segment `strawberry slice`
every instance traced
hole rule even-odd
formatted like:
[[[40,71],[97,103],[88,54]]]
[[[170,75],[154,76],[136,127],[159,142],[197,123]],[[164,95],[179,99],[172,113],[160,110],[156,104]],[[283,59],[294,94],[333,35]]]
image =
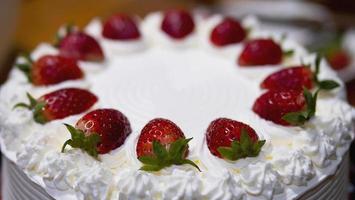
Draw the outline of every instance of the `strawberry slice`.
[[[212,30],[210,38],[212,43],[217,46],[219,47],[227,45],[232,44],[238,43],[244,40],[246,36],[246,32],[244,29],[237,20],[230,18],[226,18],[220,23]]]
[[[46,55],[41,57],[35,62],[28,56],[24,56],[26,62],[22,64],[16,64],[17,68],[24,72],[30,82],[34,85],[38,86],[42,86],[51,85],[63,82],[69,80],[73,80],[80,79],[84,76],[81,70],[78,66],[76,60],[55,55]]]
[[[271,39],[256,39],[247,42],[238,60],[238,64],[243,67],[246,66],[269,65],[273,65],[280,64],[282,60],[283,54],[281,47]]]
[[[87,152],[90,156],[96,157],[100,154],[104,154],[119,147],[123,145],[126,139],[132,131],[128,118],[124,114],[117,110],[113,109],[98,109],[88,113],[78,120],[76,124],[75,129],[73,126],[66,124],[67,128],[71,134],[71,138],[64,143],[62,148],[62,152],[64,152],[66,146],[69,145],[75,148],[80,148]]]
[[[66,35],[59,43],[59,48],[60,54],[64,57],[66,57],[78,60],[89,61],[101,61],[104,59],[104,55],[100,45],[99,44],[94,38],[83,32],[77,31],[73,32],[71,32]]]
[[[165,12],[163,20],[161,25],[161,29],[167,34],[174,39],[182,39],[192,33],[195,27],[195,24],[193,19],[190,13],[184,10],[172,10]]]
[[[30,94],[26,94],[29,100],[29,104],[23,103],[19,103],[15,105],[15,108],[19,107],[23,107],[33,111],[34,120],[39,123],[43,124],[53,120],[65,118],[72,115],[79,114],[87,110],[94,105],[97,101],[97,97],[89,91],[81,89],[75,88],[65,88],[44,95],[38,99],[33,98]]]
[[[302,90],[305,86],[308,90],[309,89],[313,88],[314,84],[313,83],[313,73],[310,68],[311,67],[305,66],[293,66],[295,67],[290,67],[276,72],[268,76],[261,84],[261,88],[265,89],[280,90],[285,90],[289,89],[294,90]]]
[[[265,140],[260,140],[254,129],[248,125],[241,122],[226,118],[219,118],[211,122],[206,132],[206,139],[207,145],[211,153],[216,156],[222,158],[234,161],[242,158],[251,157],[257,157],[262,147],[265,143]]]
[[[106,20],[103,26],[102,35],[106,38],[116,40],[130,40],[139,39],[141,36],[140,32],[133,18],[127,15],[121,14],[117,14],[112,16]]]
[[[187,164],[191,165],[195,167],[199,170],[199,168],[193,161],[186,159],[188,152],[188,142],[193,138],[186,139],[184,134],[180,128],[174,123],[169,120],[160,118],[157,118],[150,121],[142,130],[137,143],[136,150],[137,156],[140,161],[144,164],[141,169],[147,171],[158,171],[165,167],[168,167],[172,165],[178,165]]]

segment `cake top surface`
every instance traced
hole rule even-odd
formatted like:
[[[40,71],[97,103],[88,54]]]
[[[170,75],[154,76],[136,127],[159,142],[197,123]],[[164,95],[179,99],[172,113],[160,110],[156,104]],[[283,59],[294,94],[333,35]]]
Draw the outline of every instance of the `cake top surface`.
[[[84,75],[81,79],[65,81],[47,86],[35,86],[28,82],[25,75],[18,69],[13,69],[8,80],[2,87],[0,93],[0,114],[2,151],[26,172],[30,178],[43,187],[55,198],[82,199],[272,199],[293,199],[299,197],[335,171],[353,138],[353,108],[346,103],[343,84],[323,60],[320,64],[319,79],[332,79],[340,83],[340,87],[330,91],[320,91],[318,95],[315,115],[301,126],[283,126],[264,119],[252,110],[255,100],[267,91],[260,88],[260,83],[270,74],[290,66],[298,66],[307,62],[313,67],[316,56],[309,53],[296,43],[286,38],[282,34],[265,32],[258,28],[258,22],[252,17],[248,17],[241,21],[242,26],[248,30],[248,39],[271,38],[280,45],[283,51],[293,50],[293,54],[283,58],[282,62],[277,64],[249,67],[242,67],[236,62],[244,47],[244,42],[218,47],[210,42],[210,36],[212,29],[223,20],[223,16],[217,15],[206,17],[194,15],[195,30],[182,39],[172,39],[160,29],[164,15],[160,13],[152,13],[137,24],[142,36],[134,40],[113,40],[102,36],[102,22],[96,18],[86,27],[85,32],[95,38],[102,47],[105,58],[102,62],[79,61],[78,64]],[[122,112],[129,120],[132,131],[121,146],[95,158],[81,149],[68,147],[61,153],[62,144],[71,137],[63,124],[75,124],[85,113],[100,108],[113,108]],[[151,120],[158,117],[169,119],[179,126],[187,138],[193,138],[189,143],[188,158],[199,166],[201,172],[189,165],[174,165],[155,172],[139,170],[142,164],[137,158],[136,145],[143,127]],[[266,141],[261,150],[255,157],[242,158],[235,161],[229,161],[213,155],[206,144],[206,130],[212,121],[221,117],[236,120],[247,124],[255,130],[259,139]],[[24,109],[12,109],[17,102],[26,102],[26,91],[36,98],[51,92],[68,87],[86,89],[97,96],[97,102],[87,111],[43,124],[35,123],[31,111]],[[36,60],[45,55],[55,55],[60,52],[50,44],[42,43],[31,54],[31,59]]]

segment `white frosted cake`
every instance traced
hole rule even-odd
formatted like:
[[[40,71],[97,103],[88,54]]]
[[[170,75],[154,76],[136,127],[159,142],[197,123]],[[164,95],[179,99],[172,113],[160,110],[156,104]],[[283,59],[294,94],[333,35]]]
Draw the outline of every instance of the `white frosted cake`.
[[[141,20],[123,15],[116,15],[104,21],[95,19],[83,30],[60,30],[58,47],[45,43],[41,44],[31,52],[30,58],[19,57],[16,68],[11,71],[8,81],[0,88],[0,132],[4,166],[3,171],[4,181],[3,190],[4,200],[11,199],[86,199],[130,200],[141,199],[209,199],[213,200],[292,199],[322,200],[327,199],[345,199],[347,182],[347,151],[354,136],[353,121],[355,115],[353,108],[346,102],[344,85],[323,59],[309,53],[305,49],[281,34],[265,32],[259,29],[257,21],[252,16],[239,21],[218,15],[204,17],[177,10],[153,13]]]

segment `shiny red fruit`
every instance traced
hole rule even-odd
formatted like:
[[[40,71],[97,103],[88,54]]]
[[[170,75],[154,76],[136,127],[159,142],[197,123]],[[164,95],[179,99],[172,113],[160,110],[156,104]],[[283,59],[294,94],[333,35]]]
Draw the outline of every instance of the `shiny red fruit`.
[[[220,23],[212,30],[210,38],[212,43],[217,46],[223,46],[231,44],[238,43],[244,40],[246,36],[246,33],[244,29],[237,20],[230,18],[226,18]]]
[[[166,12],[165,12],[163,20],[161,25],[161,29],[167,34],[171,37],[175,39],[180,39],[184,38],[193,32],[195,26],[193,18],[189,12],[182,10],[171,10]]]
[[[348,54],[344,51],[343,50],[339,50],[339,51],[334,52],[327,56],[327,59],[331,67],[335,70],[340,70],[345,68],[349,66],[350,62],[350,58]]]
[[[32,64],[30,75],[31,81],[34,85],[40,86],[41,85],[50,85],[60,83],[64,81],[71,80],[79,79],[83,77],[83,74],[81,70],[78,66],[76,60],[60,56],[52,55],[47,55],[40,57],[37,61]]]
[[[309,67],[303,66],[296,66],[294,67],[289,67],[273,73],[267,77],[266,78],[261,84],[261,88],[265,89],[278,90],[289,90],[287,89],[296,90],[303,90],[304,86],[305,87],[310,90],[313,86],[313,73]]]
[[[106,20],[103,26],[102,35],[106,38],[116,40],[130,40],[139,39],[141,35],[139,30],[134,19],[127,15],[121,14],[117,14],[112,16]]]
[[[98,134],[100,137],[100,141],[97,147],[97,151],[100,155],[108,152],[121,146],[125,141],[128,136],[131,132],[131,127],[129,121],[126,116],[119,111],[114,109],[98,109],[88,113],[79,120],[76,125],[76,128],[82,130],[86,136],[93,134]]]
[[[296,90],[270,90],[260,96],[255,102],[252,109],[257,114],[262,118],[273,122],[277,124],[284,125],[291,125],[281,118],[286,114],[292,112],[296,112],[300,111],[304,109],[306,105],[305,99],[302,91]]]
[[[241,54],[238,60],[238,64],[241,66],[247,66],[268,65],[273,65],[280,64],[282,60],[283,53],[281,47],[271,39],[257,39],[249,41],[245,44],[245,45],[244,49]]]
[[[154,156],[152,148],[153,141],[155,141],[160,142],[163,146],[167,147],[172,143],[181,138],[185,138],[184,134],[182,131],[176,124],[169,120],[160,118],[157,118],[152,120],[146,124],[142,130],[138,140],[136,149],[137,157],[146,156]]]
[[[60,54],[64,57],[70,58],[78,60],[91,61],[101,61],[104,59],[104,55],[100,45],[99,44],[94,38],[82,32],[72,32],[67,35],[60,41],[59,48]]]
[[[42,109],[40,115],[44,116],[44,121],[50,121],[56,119],[61,119],[72,115],[79,114],[87,110],[93,106],[98,100],[96,96],[87,90],[75,88],[65,88],[46,94],[38,99],[38,102],[44,102],[45,104],[44,108]]]
[[[221,158],[223,158],[222,157],[218,150],[219,147],[230,147],[232,142],[235,141],[239,141],[241,136],[242,130],[243,129],[246,131],[253,142],[257,142],[259,139],[258,135],[256,134],[255,130],[248,125],[238,121],[233,120],[226,118],[218,118],[210,123],[206,133],[206,139],[207,145],[209,149],[212,154]]]

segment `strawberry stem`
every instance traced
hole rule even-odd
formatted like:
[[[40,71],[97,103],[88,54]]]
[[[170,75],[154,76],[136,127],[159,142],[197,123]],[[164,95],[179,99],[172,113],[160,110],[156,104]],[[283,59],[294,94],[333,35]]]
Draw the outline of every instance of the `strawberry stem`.
[[[168,149],[158,141],[153,141],[153,151],[154,155],[152,156],[144,156],[138,157],[138,160],[143,163],[143,165],[140,169],[140,170],[149,171],[158,171],[166,167],[168,167],[172,165],[179,165],[188,164],[196,168],[200,171],[201,171],[199,167],[192,161],[188,159],[185,159],[185,154],[188,148],[188,142],[192,140],[192,138],[187,139],[183,138],[181,138],[170,144],[170,148]]]
[[[64,37],[66,37],[68,34],[73,32],[74,30],[74,25],[71,23],[67,23],[69,24],[66,24],[57,31],[55,38],[55,40],[53,46],[59,48],[60,46],[60,44]],[[64,29],[64,34],[63,34],[60,32],[63,27]]]
[[[336,88],[340,86],[340,84],[335,81],[326,79],[327,80],[319,80],[319,78],[318,76],[320,72],[320,65],[322,58],[323,57],[319,54],[317,54],[315,61],[315,69],[313,75],[313,79],[316,84],[317,85],[319,89],[324,90],[331,90]]]
[[[31,74],[31,69],[33,64],[33,60],[31,58],[29,54],[25,53],[23,53],[21,57],[26,61],[23,63],[18,63],[14,65],[18,68],[18,69],[24,73],[30,83],[32,79]]]

